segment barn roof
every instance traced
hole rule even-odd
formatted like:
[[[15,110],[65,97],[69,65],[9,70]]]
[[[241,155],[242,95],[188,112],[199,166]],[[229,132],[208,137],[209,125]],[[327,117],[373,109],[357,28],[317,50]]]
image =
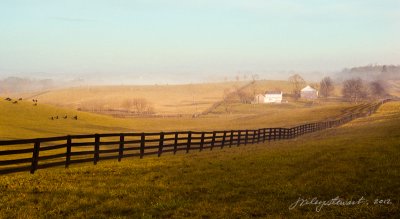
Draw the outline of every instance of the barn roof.
[[[317,90],[313,88],[308,85],[306,87],[301,90],[302,91],[315,91]]]
[[[266,94],[282,94],[282,92],[280,91],[266,91],[265,95]]]

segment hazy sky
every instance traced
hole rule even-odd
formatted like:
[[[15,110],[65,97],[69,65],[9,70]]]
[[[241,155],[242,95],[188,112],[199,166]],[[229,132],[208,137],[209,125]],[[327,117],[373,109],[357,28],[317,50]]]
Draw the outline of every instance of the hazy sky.
[[[344,67],[364,65],[373,63],[400,64],[400,0],[394,0],[259,0],[0,0],[0,78],[11,75],[38,77],[73,78],[93,78],[99,81],[122,83],[154,83],[179,81],[190,82],[201,80],[221,79],[225,76],[233,77],[239,73],[258,73],[264,78],[273,77],[284,71],[323,72],[339,70]]]

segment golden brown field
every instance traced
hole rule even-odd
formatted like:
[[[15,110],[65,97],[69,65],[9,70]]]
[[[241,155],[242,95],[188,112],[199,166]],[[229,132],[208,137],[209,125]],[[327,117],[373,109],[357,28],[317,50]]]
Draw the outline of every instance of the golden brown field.
[[[213,105],[215,102],[220,101],[226,92],[235,90],[249,83],[251,81],[240,81],[236,82],[213,83],[201,84],[169,85],[160,85],[104,86],[90,86],[69,88],[49,91],[37,94],[31,93],[21,95],[26,99],[36,98],[42,103],[74,109],[81,109],[85,111],[114,110],[130,110],[123,104],[128,100],[138,98],[144,98],[153,107],[155,114],[164,115],[171,115],[184,114],[189,115],[201,113]],[[255,86],[248,92],[262,92],[277,89],[286,92],[290,92],[290,85],[285,81],[270,81],[262,80],[257,82]]]

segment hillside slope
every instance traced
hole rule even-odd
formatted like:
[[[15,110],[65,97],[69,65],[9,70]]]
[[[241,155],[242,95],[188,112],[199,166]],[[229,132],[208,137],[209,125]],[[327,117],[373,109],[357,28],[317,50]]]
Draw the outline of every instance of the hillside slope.
[[[0,198],[0,217],[85,217],[108,218],[112,217],[177,218],[185,217],[200,218],[289,218],[298,217],[321,218],[400,218],[400,165],[398,161],[400,154],[399,142],[400,138],[400,102],[385,103],[372,117],[358,119],[342,127],[327,130],[292,140],[242,147],[237,147],[157,158],[133,159],[125,159],[121,163],[104,161],[95,166],[90,164],[73,166],[68,169],[61,168],[42,170],[33,175],[25,173],[5,176],[0,179],[2,194]],[[310,200],[314,198],[327,201],[337,197],[345,201],[366,200],[358,204],[344,206],[336,205],[324,206],[318,212],[316,205],[297,206],[288,208],[300,198]]]
[[[26,138],[55,136],[64,134],[80,134],[87,133],[129,131],[129,126],[121,119],[116,119],[111,117],[87,113],[69,109],[40,104],[40,102],[36,107],[29,101],[20,101],[16,104],[6,101],[1,98],[0,103],[0,139]],[[72,117],[77,116],[77,121]],[[62,118],[66,115],[66,119]]]
[[[156,114],[193,114],[201,112],[223,97],[224,91],[242,86],[248,82],[227,82],[225,83],[193,84],[179,85],[160,85],[104,86],[95,86],[79,87],[56,90],[51,91],[37,95],[26,94],[25,97],[35,98],[44,103],[76,109],[80,108],[87,111],[116,110],[133,111],[133,108],[126,106],[127,101],[137,98],[142,98],[146,100],[153,109]]]
[[[187,115],[198,114],[204,111],[216,102],[221,100],[226,93],[237,89],[249,83],[251,81],[238,81],[236,82],[229,82],[198,84],[172,85],[145,85],[141,86],[137,85],[128,86],[93,86],[69,88],[37,93],[31,93],[15,95],[12,97],[17,97],[21,96],[28,99],[36,98],[43,103],[75,109],[81,109],[85,111],[105,111],[109,110],[134,111],[134,107],[127,106],[126,102],[136,98],[142,98],[146,100],[153,109],[155,114],[164,115],[170,115],[185,114]],[[290,91],[288,82],[284,81],[275,81],[259,80],[255,85],[251,92],[263,92],[276,89],[282,90],[286,92]]]
[[[197,118],[188,117],[156,118],[135,118],[121,119],[59,107],[39,103],[37,106],[33,106],[32,101],[19,101],[17,105],[0,98],[0,139],[16,139],[58,136],[70,134],[92,134],[97,133],[140,132],[179,131],[185,130],[204,131],[255,128],[292,126],[296,124],[322,120],[342,114],[345,109],[353,106],[349,104],[340,103],[322,104],[311,106],[300,104],[260,105],[237,105],[232,114],[228,114],[217,112],[208,116]],[[78,117],[78,120],[73,119],[74,115]],[[57,115],[60,119],[54,119]],[[67,119],[62,118],[67,115]]]

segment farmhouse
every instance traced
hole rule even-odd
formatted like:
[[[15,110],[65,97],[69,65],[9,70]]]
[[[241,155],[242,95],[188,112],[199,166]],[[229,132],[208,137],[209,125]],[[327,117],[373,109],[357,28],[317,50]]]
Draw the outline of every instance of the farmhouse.
[[[267,91],[265,95],[264,102],[267,103],[281,103],[282,101],[283,96],[283,92],[281,91]]]
[[[317,90],[313,88],[308,85],[306,87],[301,90],[301,98],[308,99],[314,99],[318,98],[318,92]]]
[[[283,92],[281,91],[268,91],[264,94],[260,94],[256,95],[255,99],[255,103],[259,104],[262,103],[280,103],[282,102]]]

